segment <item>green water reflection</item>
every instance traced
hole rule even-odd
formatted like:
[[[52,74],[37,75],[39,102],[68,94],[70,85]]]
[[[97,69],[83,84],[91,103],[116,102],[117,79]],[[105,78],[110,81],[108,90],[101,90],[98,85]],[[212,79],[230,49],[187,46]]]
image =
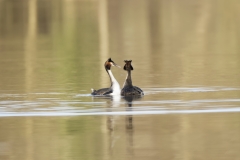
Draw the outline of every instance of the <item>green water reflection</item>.
[[[1,146],[0,155],[1,159],[94,159],[130,159],[134,158],[141,159],[194,159],[237,159],[240,157],[238,150],[240,142],[239,136],[239,114],[231,114],[184,115],[142,116],[133,116],[132,124],[133,128],[127,127],[126,117],[122,116],[110,116],[112,117],[98,116],[69,117],[53,118],[55,117],[42,118],[32,117],[20,118],[0,118],[1,131],[0,146]],[[109,123],[114,127],[109,129]]]
[[[92,87],[99,88],[109,84],[108,78],[102,65],[107,58],[111,57],[120,64],[125,59],[133,59],[133,64],[137,70],[134,74],[136,83],[142,86],[176,85],[224,85],[239,86],[239,40],[239,19],[237,15],[239,11],[234,0],[228,2],[220,1],[196,2],[181,1],[175,2],[153,0],[149,1],[142,0],[137,3],[133,1],[105,1],[101,2],[95,1],[26,1],[2,0],[0,4],[0,27],[1,71],[1,89],[19,90],[29,92],[38,89],[48,90],[52,82],[51,90],[72,88],[76,91],[80,89],[87,90]],[[125,73],[117,70],[116,77],[123,84]],[[143,75],[147,75],[145,79],[137,80]]]

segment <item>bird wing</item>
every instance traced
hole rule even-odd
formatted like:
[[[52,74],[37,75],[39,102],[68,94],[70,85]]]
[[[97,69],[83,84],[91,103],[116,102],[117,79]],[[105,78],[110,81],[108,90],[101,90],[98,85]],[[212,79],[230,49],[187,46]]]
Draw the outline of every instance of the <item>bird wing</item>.
[[[104,88],[97,90],[92,90],[94,91],[90,94],[95,95],[106,95],[112,93],[112,89],[110,88]]]

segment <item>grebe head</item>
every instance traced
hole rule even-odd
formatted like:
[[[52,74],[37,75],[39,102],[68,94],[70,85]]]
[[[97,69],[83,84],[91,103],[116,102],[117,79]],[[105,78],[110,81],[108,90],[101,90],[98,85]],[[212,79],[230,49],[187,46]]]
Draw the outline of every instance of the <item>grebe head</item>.
[[[123,61],[127,64],[124,65],[124,70],[131,71],[129,70],[133,70],[133,68],[131,64],[132,60],[125,60]]]
[[[106,70],[110,70],[111,68],[111,66],[115,66],[120,68],[120,66],[115,63],[115,62],[110,59],[112,58],[109,58],[105,63],[104,65]]]

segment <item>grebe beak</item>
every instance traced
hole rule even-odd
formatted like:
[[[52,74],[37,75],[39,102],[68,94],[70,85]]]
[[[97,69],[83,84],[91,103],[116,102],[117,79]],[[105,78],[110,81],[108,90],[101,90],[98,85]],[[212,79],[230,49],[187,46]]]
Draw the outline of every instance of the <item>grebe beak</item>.
[[[120,68],[122,67],[116,64],[117,63],[112,62],[112,65],[116,67]]]

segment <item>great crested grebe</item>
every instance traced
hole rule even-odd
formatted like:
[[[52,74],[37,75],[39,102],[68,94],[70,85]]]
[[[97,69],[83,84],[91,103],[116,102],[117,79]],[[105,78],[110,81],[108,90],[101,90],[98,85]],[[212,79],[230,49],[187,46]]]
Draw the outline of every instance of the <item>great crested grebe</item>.
[[[112,85],[108,88],[104,88],[97,90],[92,89],[92,91],[91,95],[120,95],[120,86],[116,79],[114,77],[111,71],[111,66],[116,66],[120,68],[120,66],[119,66],[110,59],[112,58],[109,58],[104,64],[104,66],[110,78],[111,84]]]
[[[133,70],[133,68],[131,64],[132,60],[124,60],[125,64],[126,63],[124,67],[124,70],[128,71],[127,72],[127,76],[125,82],[121,91],[121,95],[124,96],[132,95],[139,96],[144,95],[143,91],[138,87],[137,86],[133,86],[132,83],[131,74],[131,70]]]

